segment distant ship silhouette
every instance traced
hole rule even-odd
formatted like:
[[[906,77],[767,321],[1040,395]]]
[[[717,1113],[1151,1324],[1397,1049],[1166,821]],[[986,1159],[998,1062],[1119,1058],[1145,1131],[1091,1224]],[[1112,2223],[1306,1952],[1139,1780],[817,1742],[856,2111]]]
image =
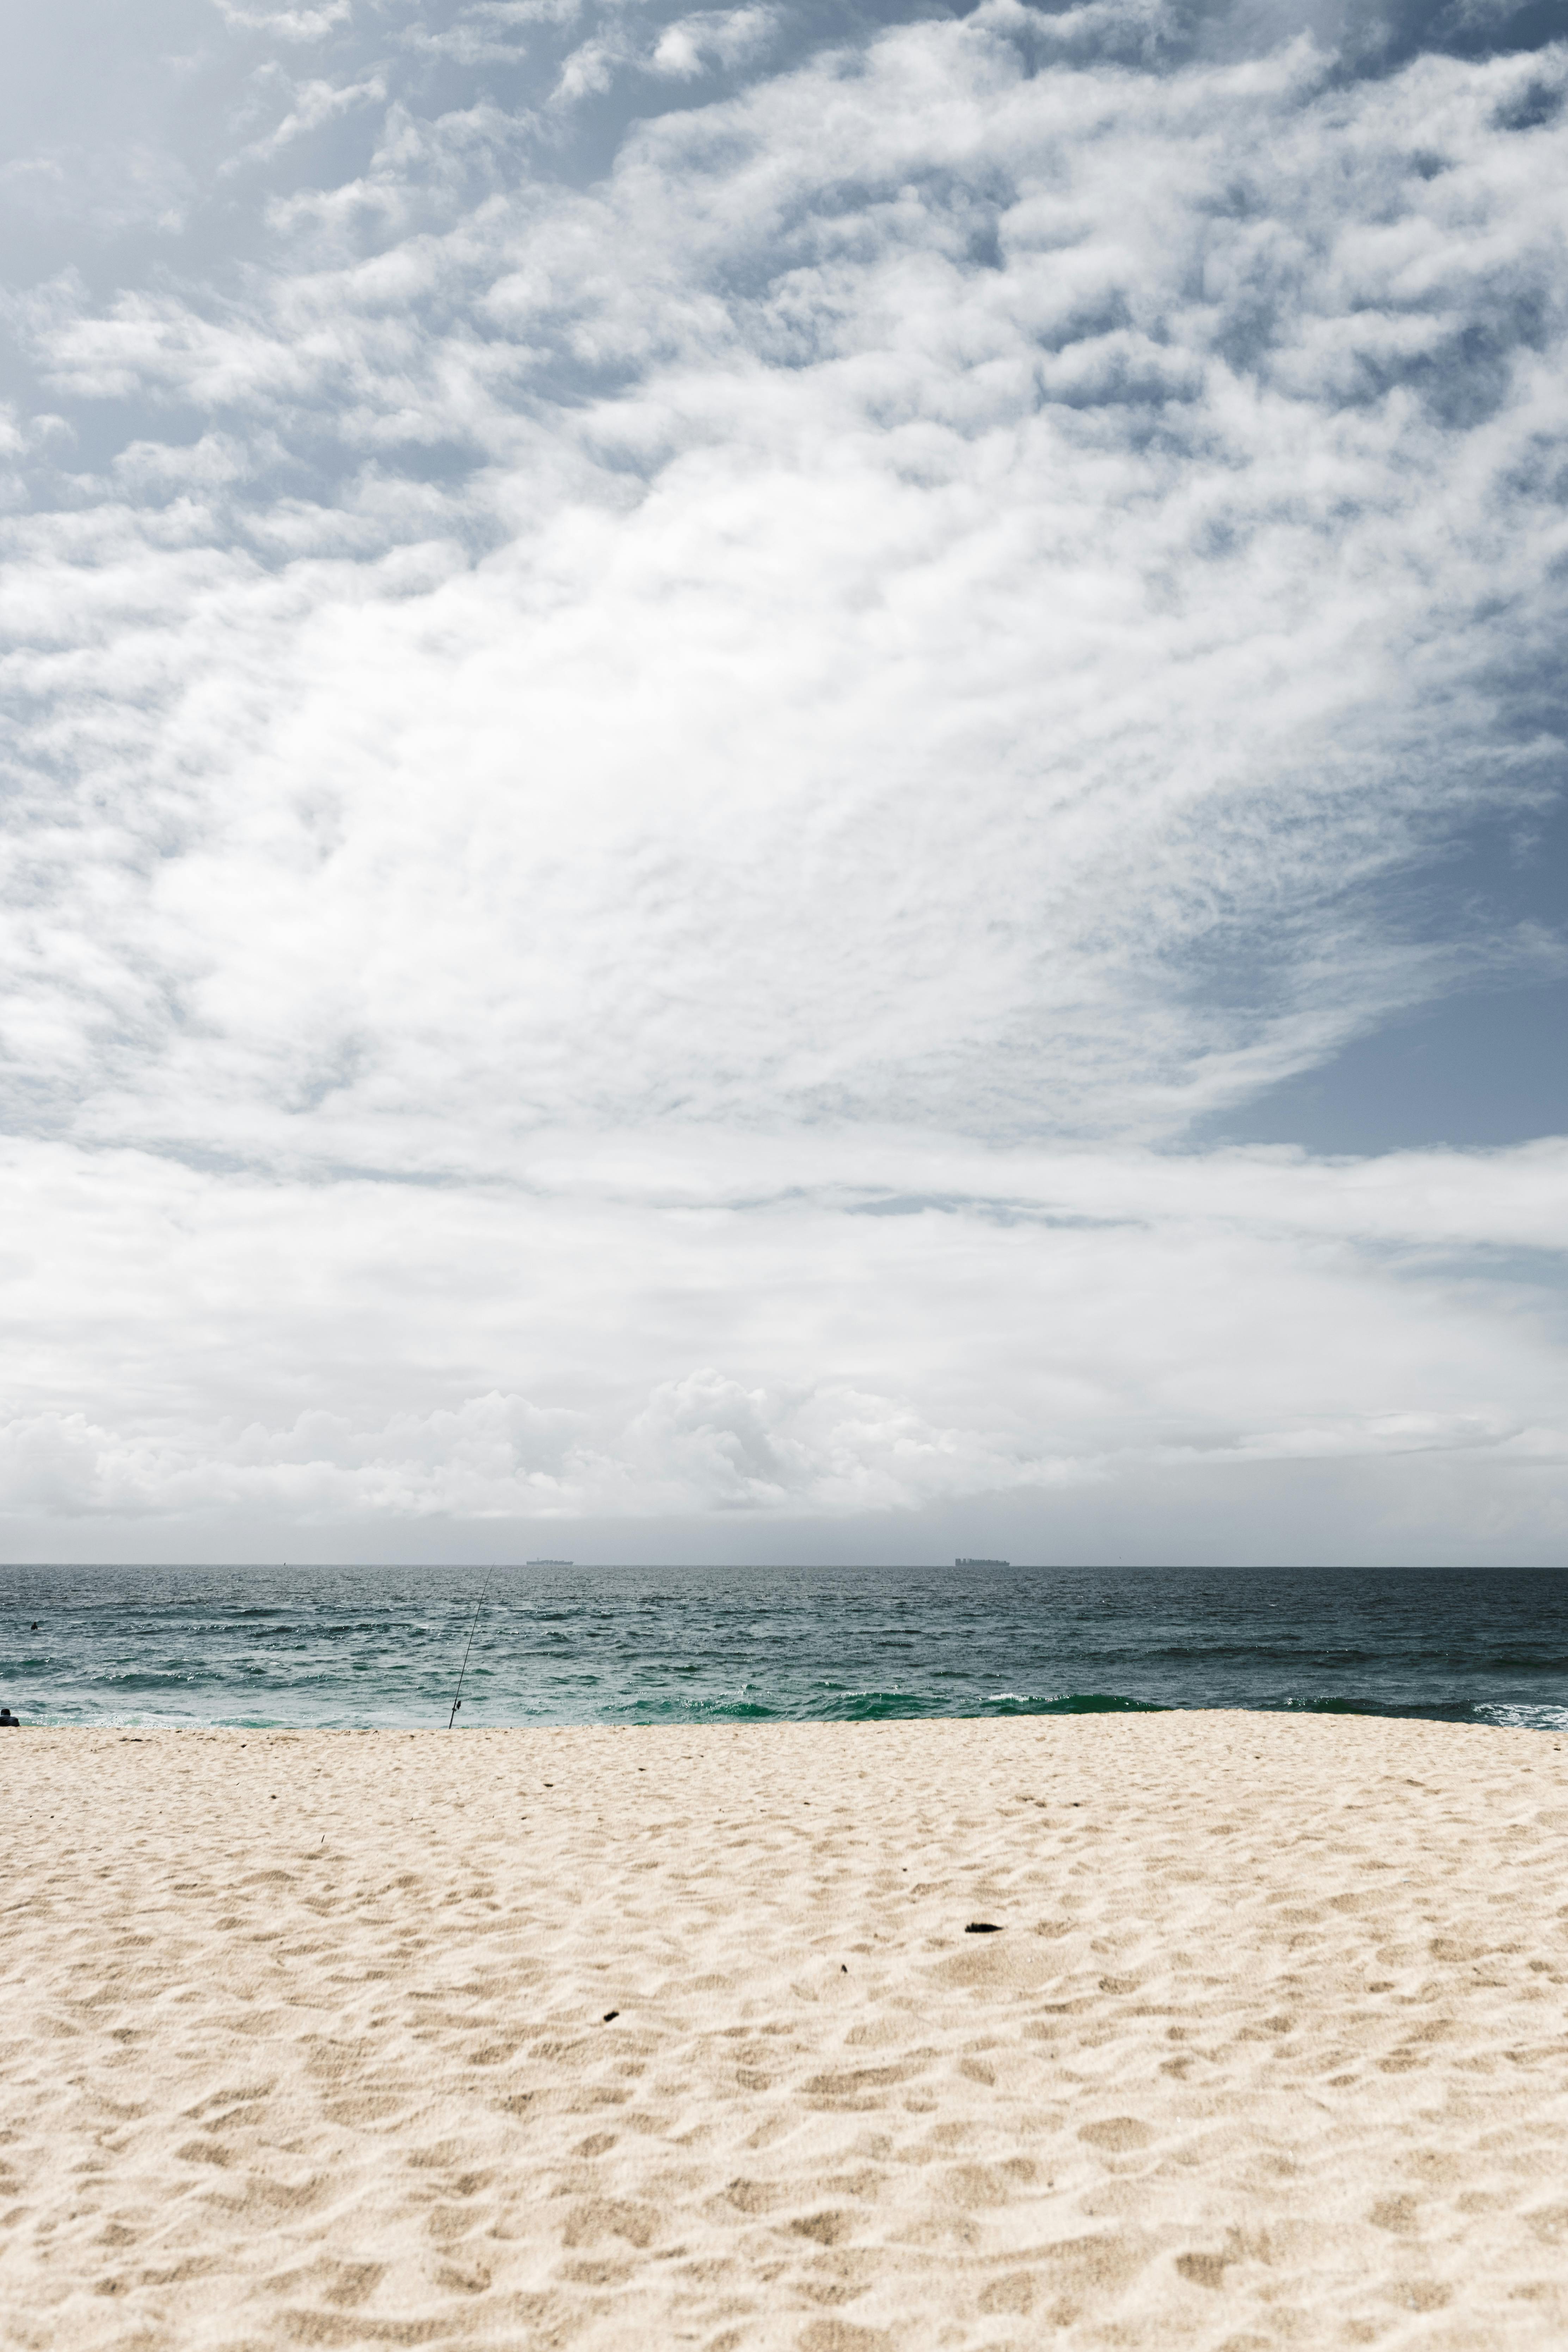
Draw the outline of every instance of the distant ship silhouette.
[[[1005,1559],[983,1558],[957,1558],[954,1562],[955,1569],[983,1569],[1009,1568],[1010,1562]]]
[[[572,1559],[547,1558],[527,1559],[524,1565],[531,1567],[568,1568],[575,1564]]]

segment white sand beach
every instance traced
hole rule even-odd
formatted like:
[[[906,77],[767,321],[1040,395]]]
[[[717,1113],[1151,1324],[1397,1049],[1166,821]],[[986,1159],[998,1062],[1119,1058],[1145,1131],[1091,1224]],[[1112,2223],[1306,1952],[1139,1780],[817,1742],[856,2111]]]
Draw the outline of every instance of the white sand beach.
[[[427,1733],[0,1733],[7,1820],[0,2119],[0,2304],[7,2339],[24,2347],[552,2345],[907,2352],[928,2347],[1562,2346],[1568,2334],[1568,1753],[1554,1736],[1412,1723],[1210,1713],[902,1725]]]

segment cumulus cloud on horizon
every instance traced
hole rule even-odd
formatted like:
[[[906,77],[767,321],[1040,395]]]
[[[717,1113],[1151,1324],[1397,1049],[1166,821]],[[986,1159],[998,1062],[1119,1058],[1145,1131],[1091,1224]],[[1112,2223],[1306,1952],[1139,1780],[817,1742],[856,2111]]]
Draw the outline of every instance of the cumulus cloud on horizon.
[[[1201,1147],[1204,1122],[1458,987],[1568,970],[1560,924],[1462,891],[1424,919],[1428,884],[1478,824],[1529,847],[1562,798],[1567,48],[1443,37],[1368,55],[1365,26],[991,0],[968,15],[821,35],[791,12],[520,5],[211,9],[169,5],[166,108],[79,185],[70,259],[57,266],[64,131],[0,191],[38,266],[13,272],[1,688],[10,711],[4,946],[10,1364],[0,1405],[0,1511],[23,1529],[140,1529],[239,1509],[274,1525],[894,1511],[1008,1492],[1139,1475],[1179,1481],[1188,1461],[1408,1456],[1483,1460],[1475,1540],[1537,1557],[1565,1527],[1558,1145],[1341,1163]]]

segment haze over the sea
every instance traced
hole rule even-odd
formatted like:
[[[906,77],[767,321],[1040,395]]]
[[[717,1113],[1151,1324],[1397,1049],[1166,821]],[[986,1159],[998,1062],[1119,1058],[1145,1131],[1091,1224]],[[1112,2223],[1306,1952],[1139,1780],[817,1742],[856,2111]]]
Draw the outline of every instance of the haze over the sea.
[[[1568,1546],[1568,959],[1562,647],[1568,637],[1568,10],[1487,0],[1344,5],[636,5],[610,0],[60,0],[11,26],[0,96],[5,922],[0,927],[0,1543],[11,1560],[596,1559],[1561,1561]]]

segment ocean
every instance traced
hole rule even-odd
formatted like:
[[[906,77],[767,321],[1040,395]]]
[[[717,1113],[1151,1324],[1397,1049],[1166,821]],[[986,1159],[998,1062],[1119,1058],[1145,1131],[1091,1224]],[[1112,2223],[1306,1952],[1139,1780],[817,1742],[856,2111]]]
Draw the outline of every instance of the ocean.
[[[0,1569],[0,1698],[30,1725],[445,1727],[471,1637],[458,1724],[464,1728],[554,1724],[995,1717],[1154,1707],[1227,1706],[1415,1717],[1549,1729],[1568,1727],[1568,1570],[1432,1570],[764,1568],[19,1568]]]

